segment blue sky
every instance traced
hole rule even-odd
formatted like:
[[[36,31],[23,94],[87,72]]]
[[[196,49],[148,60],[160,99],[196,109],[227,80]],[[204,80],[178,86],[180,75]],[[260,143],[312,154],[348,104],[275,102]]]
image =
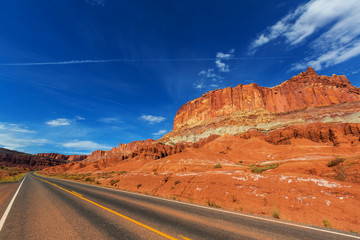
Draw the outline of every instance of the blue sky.
[[[266,0],[234,1],[224,0],[141,1],[101,0],[28,0],[20,1],[2,0],[0,4],[0,146],[31,153],[46,152],[56,152],[68,154],[89,153],[97,149],[108,149],[121,143],[150,138],[157,139],[172,129],[173,119],[180,106],[210,90],[254,82],[262,86],[274,86],[311,66],[321,75],[345,74],[355,86],[360,87],[360,2],[356,0],[270,1]]]

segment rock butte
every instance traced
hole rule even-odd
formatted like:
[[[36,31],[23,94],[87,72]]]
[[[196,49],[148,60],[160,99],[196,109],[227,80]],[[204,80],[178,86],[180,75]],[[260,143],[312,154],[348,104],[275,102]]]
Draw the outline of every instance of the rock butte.
[[[183,141],[191,142],[195,142],[204,137],[207,137],[213,134],[236,134],[244,132],[254,127],[261,130],[268,130],[299,122],[307,122],[311,119],[305,115],[295,113],[310,108],[316,108],[320,111],[313,110],[312,115],[318,116],[319,114],[323,114],[323,118],[316,121],[326,121],[325,117],[327,117],[337,112],[332,107],[343,103],[360,102],[360,90],[351,84],[349,80],[344,76],[340,76],[334,75],[330,77],[317,75],[313,68],[308,68],[306,72],[301,73],[284,82],[277,86],[271,88],[261,87],[254,83],[247,85],[239,85],[233,88],[228,88],[211,91],[198,98],[187,103],[180,108],[177,113],[174,120],[173,131],[164,136],[160,141],[167,144],[172,144]],[[351,106],[345,113],[336,115],[338,118],[349,117],[351,113],[358,114],[360,103],[355,106]],[[321,112],[325,107],[329,107],[327,112]],[[360,115],[356,115],[356,122],[360,122],[359,117]],[[354,122],[354,120],[343,120],[343,122]],[[335,122],[330,119],[329,122]]]

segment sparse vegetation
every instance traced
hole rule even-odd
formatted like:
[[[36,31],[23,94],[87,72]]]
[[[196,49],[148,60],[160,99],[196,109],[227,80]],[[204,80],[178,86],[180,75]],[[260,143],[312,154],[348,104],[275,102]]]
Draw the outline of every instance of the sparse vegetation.
[[[325,219],[323,221],[323,225],[328,228],[332,228],[332,225],[329,220]]]
[[[26,169],[20,168],[9,167],[1,166],[0,175],[0,183],[16,182],[20,180],[24,177],[27,172]]]
[[[176,180],[174,183],[175,186],[181,183],[181,181],[180,180]]]
[[[110,185],[112,186],[119,182],[121,180],[118,179],[114,180],[116,179],[112,179],[111,181],[110,179]]]
[[[264,172],[265,171],[279,167],[279,164],[277,163],[273,163],[275,164],[271,164],[259,166],[260,165],[255,166],[251,166],[250,168],[253,173],[257,173],[260,174]]]
[[[206,203],[208,206],[217,208],[221,208],[223,207],[219,204],[218,204],[214,201],[210,201],[209,199]]]
[[[91,176],[85,178],[86,183],[87,182],[95,182],[95,177],[89,177]]]
[[[271,215],[273,218],[280,219],[280,212],[278,208],[273,208],[271,211]]]
[[[217,163],[214,167],[215,168],[222,168],[222,167],[221,163]]]
[[[329,167],[333,167],[336,166],[341,163],[345,161],[345,159],[343,158],[338,157],[328,162],[327,166]]]
[[[170,196],[169,199],[176,200],[177,200],[177,197],[175,196]]]
[[[137,190],[138,189],[143,185],[139,183],[137,186]]]

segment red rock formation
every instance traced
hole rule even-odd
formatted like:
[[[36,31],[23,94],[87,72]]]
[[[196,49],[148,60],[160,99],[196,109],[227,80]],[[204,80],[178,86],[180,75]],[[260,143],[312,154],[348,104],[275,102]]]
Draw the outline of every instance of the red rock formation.
[[[191,127],[197,125],[202,121],[221,117],[239,112],[250,112],[259,110],[270,113],[279,113],[292,111],[302,109],[309,107],[317,107],[348,102],[360,101],[360,90],[352,85],[346,77],[334,75],[330,77],[317,75],[312,68],[308,68],[306,72],[303,72],[287,81],[277,86],[271,88],[261,87],[254,83],[247,85],[239,85],[233,88],[220,89],[206,93],[201,97],[191,101],[182,106],[178,111],[174,120],[173,130]]]
[[[67,155],[56,153],[37,153],[39,154],[35,154],[35,156],[41,156],[56,159],[66,161],[81,161],[87,158],[89,156],[87,155]]]
[[[278,129],[271,131],[267,133],[262,133],[256,130],[251,130],[245,133],[240,135],[240,138],[249,139],[254,137],[259,138],[268,142],[276,145],[283,144],[290,144],[292,139],[306,139],[310,140],[314,142],[327,143],[337,146],[341,144],[350,144],[355,145],[359,144],[360,140],[360,124],[356,123],[352,124],[344,123],[309,123],[311,124],[298,125],[294,125],[288,126],[282,129]]]
[[[0,165],[3,166],[16,167],[27,168],[31,170],[35,170],[40,169],[51,166],[59,165],[65,163],[66,161],[59,159],[49,158],[51,157],[38,156],[24,153],[10,150],[6,149],[0,148]]]

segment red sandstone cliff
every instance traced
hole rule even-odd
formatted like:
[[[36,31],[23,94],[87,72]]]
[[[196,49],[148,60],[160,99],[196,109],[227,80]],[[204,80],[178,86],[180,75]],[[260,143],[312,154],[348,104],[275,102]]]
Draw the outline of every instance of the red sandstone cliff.
[[[175,144],[183,141],[188,142],[194,142],[215,134],[229,134],[233,135],[243,133],[253,128],[263,131],[267,131],[282,128],[288,125],[293,124],[315,122],[327,122],[360,123],[360,90],[351,84],[345,76],[319,76],[312,68],[308,68],[306,72],[302,72],[277,86],[271,88],[261,87],[253,83],[249,85],[239,85],[233,88],[220,89],[206,93],[201,97],[187,103],[178,110],[174,120],[173,130],[158,141],[168,144]]]
[[[16,167],[27,168],[31,170],[36,170],[51,166],[59,165],[65,163],[67,162],[65,161],[60,159],[56,159],[48,157],[42,156],[38,156],[30,154],[14,151],[6,149],[0,148],[0,165],[3,166]]]
[[[220,89],[206,93],[201,97],[191,101],[182,106],[178,111],[174,120],[173,130],[189,127],[196,125],[202,121],[238,112],[250,112],[258,110],[263,110],[272,113],[279,113],[292,111],[302,109],[309,107],[318,107],[348,102],[360,101],[360,90],[352,85],[346,77],[334,75],[330,77],[326,76],[319,76],[312,68],[308,68],[307,71],[295,76],[279,85],[271,88],[261,87],[254,83],[247,85],[239,85],[233,88]]]
[[[35,156],[39,156],[51,158],[64,161],[81,161],[87,158],[89,156],[87,155],[67,155],[56,153],[37,153],[39,154],[35,154]]]

